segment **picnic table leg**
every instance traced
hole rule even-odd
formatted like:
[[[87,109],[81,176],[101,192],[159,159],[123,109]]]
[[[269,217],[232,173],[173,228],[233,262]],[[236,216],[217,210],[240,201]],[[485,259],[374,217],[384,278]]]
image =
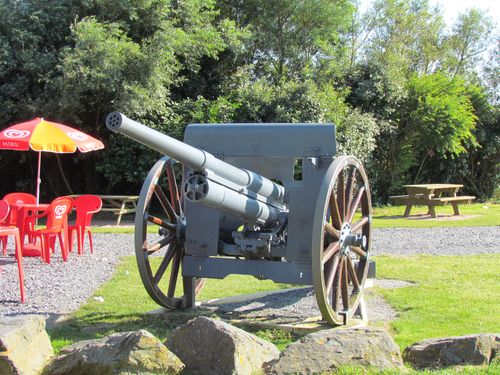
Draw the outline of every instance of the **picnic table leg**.
[[[429,207],[429,213],[432,218],[436,218],[437,217],[435,209],[435,206],[432,205],[427,207]]]
[[[410,215],[411,207],[412,209],[412,204],[407,204],[406,207],[404,214],[404,217],[408,217]]]
[[[454,214],[455,215],[460,215],[458,204],[458,203],[455,202],[454,204],[453,202],[451,203],[453,208]]]
[[[119,211],[116,225],[119,226],[120,224],[122,215],[126,205],[126,203],[124,200],[121,205],[120,211]]]

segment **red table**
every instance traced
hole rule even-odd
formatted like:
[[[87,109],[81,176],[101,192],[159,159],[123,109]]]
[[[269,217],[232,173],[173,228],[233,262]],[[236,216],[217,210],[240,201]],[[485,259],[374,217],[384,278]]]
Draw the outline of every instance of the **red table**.
[[[12,209],[16,209],[17,213],[17,217],[16,219],[17,223],[16,225],[19,229],[19,235],[21,243],[22,248],[23,256],[32,256],[35,254],[25,254],[24,249],[24,239],[27,234],[25,231],[25,219],[33,213],[37,214],[35,213],[46,211],[50,204],[19,204],[10,208]]]

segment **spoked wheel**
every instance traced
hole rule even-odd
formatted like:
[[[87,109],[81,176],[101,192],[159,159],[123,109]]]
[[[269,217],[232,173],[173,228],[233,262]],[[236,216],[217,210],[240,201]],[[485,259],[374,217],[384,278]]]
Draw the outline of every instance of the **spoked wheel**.
[[[347,324],[359,305],[368,271],[369,263],[371,232],[371,202],[370,191],[367,176],[361,164],[356,158],[349,156],[344,156],[336,159],[332,164],[326,174],[319,193],[316,209],[313,231],[313,241],[312,266],[314,287],[317,301],[324,320],[333,325]]]
[[[135,248],[138,267],[141,278],[146,290],[153,300],[162,306],[172,309],[192,307],[196,295],[201,291],[204,280],[186,277],[179,278],[184,254],[184,239],[185,221],[179,187],[182,170],[182,165],[169,157],[163,157],[153,167],[148,174],[142,187],[135,218]],[[151,231],[151,225],[156,229]]]

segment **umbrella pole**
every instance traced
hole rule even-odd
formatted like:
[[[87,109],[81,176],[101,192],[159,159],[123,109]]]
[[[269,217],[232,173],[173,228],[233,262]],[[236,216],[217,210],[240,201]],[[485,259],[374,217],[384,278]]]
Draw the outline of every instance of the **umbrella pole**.
[[[41,151],[39,151],[38,154],[38,168],[36,186],[36,200],[37,206],[39,203],[40,186],[41,180],[40,174],[41,172]]]

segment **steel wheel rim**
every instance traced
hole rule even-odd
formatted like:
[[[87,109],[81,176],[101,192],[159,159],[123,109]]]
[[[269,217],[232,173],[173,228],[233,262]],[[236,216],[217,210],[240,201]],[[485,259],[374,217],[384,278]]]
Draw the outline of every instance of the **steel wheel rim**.
[[[367,177],[362,165],[356,158],[349,156],[344,156],[336,159],[327,171],[318,196],[313,227],[312,255],[313,281],[318,305],[324,319],[329,323],[335,325],[346,324],[356,311],[362,295],[369,265],[371,233],[371,202],[370,191]],[[351,246],[349,241],[353,240],[354,234],[361,234],[365,239],[365,243],[360,246]],[[338,213],[330,216],[336,209]]]
[[[135,221],[135,245],[136,259],[141,279],[146,290],[152,299],[161,306],[171,309],[175,309],[185,307],[186,297],[184,293],[180,296],[175,293],[178,288],[183,288],[184,282],[178,277],[181,272],[184,249],[183,229],[185,224],[179,190],[176,181],[175,169],[180,167],[180,164],[170,157],[162,157],[150,170],[143,184],[137,207]],[[152,235],[147,230],[148,221],[163,231],[160,240],[150,242]],[[150,257],[165,251],[158,267],[154,266],[150,261]],[[194,292],[197,296],[204,284],[204,279],[196,279]],[[150,212],[152,202],[161,207],[160,212]]]

